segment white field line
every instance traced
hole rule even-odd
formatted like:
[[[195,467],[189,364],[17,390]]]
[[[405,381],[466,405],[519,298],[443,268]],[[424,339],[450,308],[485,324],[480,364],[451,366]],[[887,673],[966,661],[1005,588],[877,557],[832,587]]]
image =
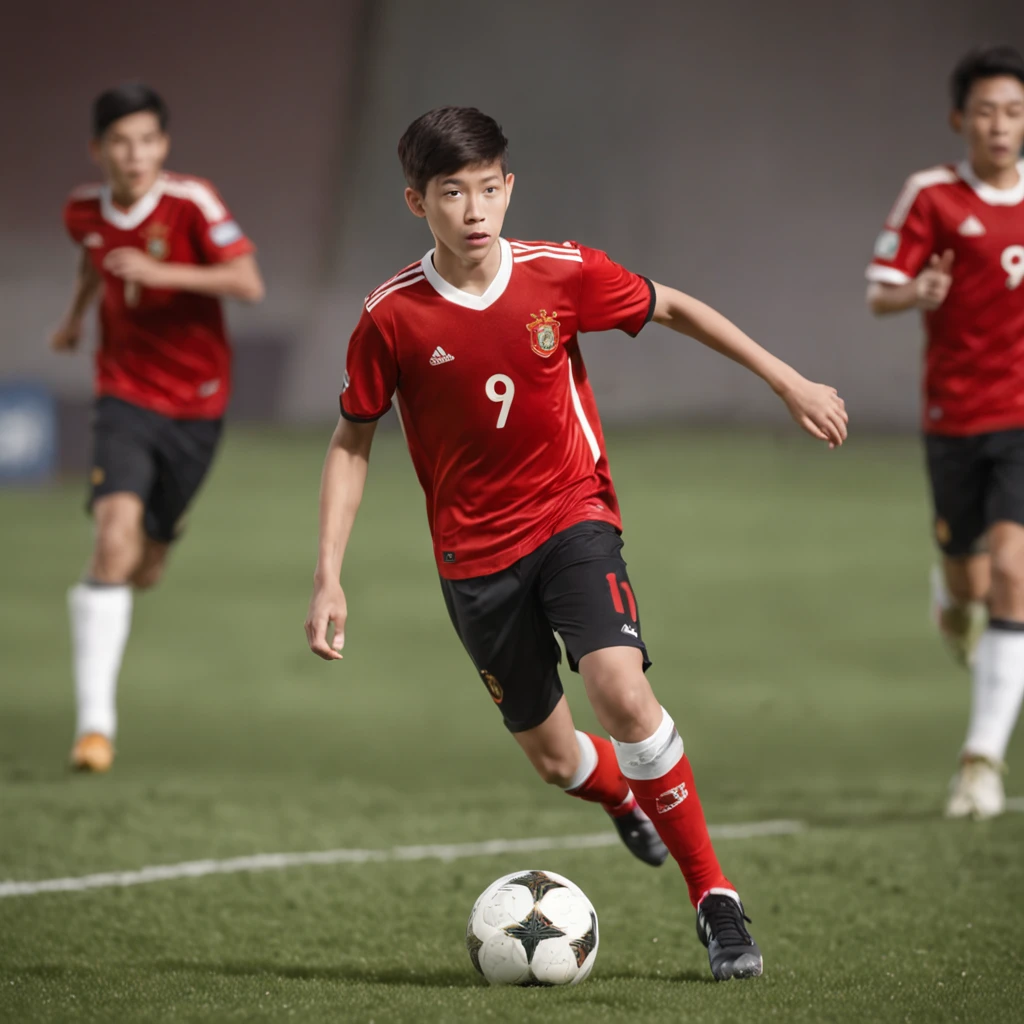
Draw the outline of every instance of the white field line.
[[[1024,797],[1014,797],[1006,799],[1006,808],[1008,811],[1019,812],[1024,812]]]
[[[474,843],[438,845],[399,846],[388,849],[339,849],[306,852],[262,854],[218,860],[204,860],[152,866],[133,871],[109,872],[82,876],[28,881],[0,881],[0,898],[117,887],[124,887],[185,878],[276,870],[302,866],[438,860],[446,862],[466,858],[516,853],[520,854],[562,850],[582,850],[617,845],[621,840],[613,830],[599,833],[560,837],[539,837],[523,839],[498,839]],[[794,834],[806,830],[804,822],[792,820],[770,820],[758,822],[713,826],[709,830],[714,839],[741,839]]]

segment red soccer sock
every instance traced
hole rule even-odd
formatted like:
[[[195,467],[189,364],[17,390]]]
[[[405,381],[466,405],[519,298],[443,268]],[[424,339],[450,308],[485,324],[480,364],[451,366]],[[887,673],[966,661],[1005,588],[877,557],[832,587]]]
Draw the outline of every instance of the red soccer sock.
[[[616,744],[619,760],[628,775],[650,775],[664,765],[669,766],[654,778],[626,777],[639,805],[651,820],[661,838],[680,867],[687,884],[691,903],[696,907],[700,899],[712,888],[735,889],[723,873],[711,842],[691,767],[671,718],[666,713],[661,727],[649,740],[633,744]]]
[[[597,762],[582,783],[566,791],[570,795],[586,801],[600,803],[610,816],[619,817],[632,811],[637,804],[627,782],[621,773],[613,746],[607,739],[590,734],[577,732],[577,737],[586,737],[580,740],[581,757],[586,757],[586,739],[591,742]]]

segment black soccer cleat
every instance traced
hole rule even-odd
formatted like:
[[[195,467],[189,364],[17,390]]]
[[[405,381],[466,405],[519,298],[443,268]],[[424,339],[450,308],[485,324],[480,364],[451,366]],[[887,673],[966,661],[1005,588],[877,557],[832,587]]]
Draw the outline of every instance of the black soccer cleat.
[[[748,978],[760,976],[763,971],[763,960],[759,948],[745,927],[751,920],[745,916],[742,904],[726,895],[711,892],[700,902],[697,913],[697,933],[702,943],[707,947],[712,975],[719,981],[735,978]]]
[[[638,806],[628,813],[612,819],[619,834],[628,850],[641,861],[653,866],[661,866],[668,857],[668,851],[647,815]]]

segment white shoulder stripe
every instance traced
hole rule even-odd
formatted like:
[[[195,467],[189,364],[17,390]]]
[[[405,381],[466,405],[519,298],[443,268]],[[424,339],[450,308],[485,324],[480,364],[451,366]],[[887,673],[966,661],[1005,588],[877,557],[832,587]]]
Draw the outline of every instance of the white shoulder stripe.
[[[210,187],[198,180],[183,180],[168,178],[162,183],[164,193],[177,198],[187,199],[194,203],[201,211],[209,222],[214,223],[224,219],[227,215],[227,210]]]
[[[566,250],[561,252],[543,251],[536,251],[514,256],[514,262],[517,263],[525,262],[539,258],[547,258],[567,260],[583,263],[581,253]]]
[[[937,185],[954,183],[959,179],[953,170],[942,165],[911,175],[907,180],[902,191],[890,213],[886,222],[889,227],[896,229],[901,228],[918,196],[923,190]]]
[[[522,252],[545,250],[560,252],[567,252],[580,253],[580,249],[576,247],[543,243],[529,244],[513,242],[509,244],[515,253]]]
[[[417,273],[422,273],[422,267],[418,261],[415,265],[395,275],[373,290],[368,295],[366,301],[368,302],[380,293],[395,283]]]
[[[395,292],[416,283],[425,278],[421,271],[416,276],[408,278],[393,285],[383,292],[369,299],[366,304],[367,313],[371,311],[382,301],[390,295]]]

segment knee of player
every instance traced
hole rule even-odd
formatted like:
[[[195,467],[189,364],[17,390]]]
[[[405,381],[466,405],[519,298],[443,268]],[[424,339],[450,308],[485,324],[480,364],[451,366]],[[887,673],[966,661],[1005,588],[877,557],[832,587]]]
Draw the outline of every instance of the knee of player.
[[[91,574],[101,582],[112,583],[127,583],[137,568],[140,557],[140,544],[130,529],[112,526],[99,532],[94,546]]]
[[[994,551],[991,556],[991,566],[992,586],[994,590],[1004,593],[1008,593],[1024,598],[1024,549],[1014,548]]]
[[[632,741],[638,736],[644,737],[654,730],[660,720],[661,711],[660,706],[652,694],[648,686],[622,686],[606,698],[605,705],[606,716],[611,720],[608,724],[610,733],[617,738]]]
[[[564,789],[572,781],[578,765],[566,758],[555,755],[546,755],[540,754],[531,758],[534,768],[545,783]]]
[[[161,580],[164,572],[164,567],[163,563],[142,566],[135,571],[131,578],[132,585],[138,590],[146,590],[154,588]]]

